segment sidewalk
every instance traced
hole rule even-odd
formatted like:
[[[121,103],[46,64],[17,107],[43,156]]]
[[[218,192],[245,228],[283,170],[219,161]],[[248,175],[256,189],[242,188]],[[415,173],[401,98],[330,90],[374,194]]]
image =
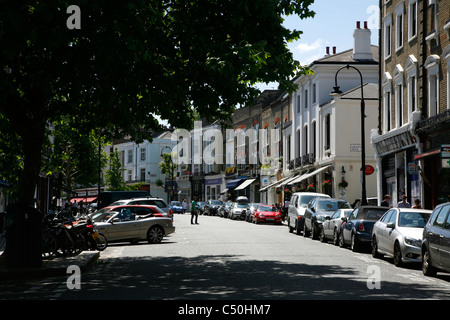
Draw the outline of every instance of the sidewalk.
[[[0,263],[0,280],[7,280],[31,278],[42,278],[67,275],[67,268],[71,265],[76,265],[83,271],[87,269],[89,265],[96,261],[100,257],[100,252],[96,251],[84,251],[75,257],[58,257],[50,259],[43,259],[41,267],[29,268],[8,268]]]

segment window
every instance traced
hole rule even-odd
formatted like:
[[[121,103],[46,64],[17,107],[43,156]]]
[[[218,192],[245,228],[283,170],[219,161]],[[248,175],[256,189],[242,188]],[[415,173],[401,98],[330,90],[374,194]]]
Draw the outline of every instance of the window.
[[[428,76],[429,105],[428,116],[431,117],[437,115],[439,112],[439,73],[440,57],[434,54],[427,57],[424,65],[427,70]]]
[[[446,221],[446,217],[449,210],[444,207],[444,208],[441,209],[438,215],[433,223],[434,226],[443,228],[445,225]]]
[[[127,163],[132,163],[133,161],[133,150],[127,150]]]
[[[296,105],[297,113],[300,113],[301,109],[300,110],[301,106],[301,97],[299,93],[297,96],[296,102],[297,101]]]
[[[417,110],[417,78],[418,62],[414,55],[409,55],[405,66],[405,70],[407,74],[407,99],[408,117],[413,112]],[[410,121],[410,119],[407,120]]]
[[[312,102],[314,105],[317,101],[316,100],[317,91],[316,90],[316,85],[315,82],[312,86]]]
[[[386,16],[384,20],[384,58],[386,59],[390,57],[392,52],[392,48],[391,44],[392,38],[392,13]]]
[[[141,182],[145,181],[146,177],[145,168],[141,168],[140,171],[140,182]]]
[[[145,148],[141,148],[140,151],[140,160],[143,162],[145,162],[146,158],[146,150]]]
[[[305,90],[304,95],[304,109],[306,110],[308,107],[308,90]]]
[[[408,27],[408,34],[409,40],[411,40],[417,37],[417,0],[410,0],[409,7],[409,11],[408,20],[409,18]]]
[[[396,6],[395,11],[396,16],[395,37],[395,46],[396,50],[402,49],[403,45],[403,38],[404,18],[404,2],[402,1]]]
[[[396,117],[396,125],[397,127],[401,127],[403,124],[403,94],[402,85],[400,84],[398,85],[396,85]]]
[[[384,95],[384,131],[387,132],[391,130],[392,129],[391,124],[391,93],[390,91],[386,91]]]
[[[306,155],[308,152],[308,126],[306,125],[304,129],[304,154]]]
[[[330,149],[331,141],[331,123],[330,114],[327,114],[325,117],[325,135],[324,148],[325,150],[329,150]]]

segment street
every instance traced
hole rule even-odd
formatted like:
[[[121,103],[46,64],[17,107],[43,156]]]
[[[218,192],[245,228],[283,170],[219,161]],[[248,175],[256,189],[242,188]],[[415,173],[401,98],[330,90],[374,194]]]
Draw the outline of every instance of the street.
[[[424,277],[419,265],[409,265],[404,268],[396,268],[390,258],[374,259],[369,252],[355,253],[348,249],[289,233],[286,225],[259,225],[212,216],[199,216],[199,225],[190,225],[190,215],[176,214],[174,218],[175,233],[165,238],[161,244],[150,245],[145,242],[133,245],[128,243],[112,244],[100,254],[100,259],[80,277],[80,289],[69,289],[66,278],[37,279],[25,281],[10,281],[0,284],[0,299],[20,299],[95,300],[99,299],[200,300],[212,299],[223,300],[281,300],[304,299],[335,300],[348,299],[389,299],[400,300],[423,299],[450,299],[450,274],[440,273],[434,278]]]

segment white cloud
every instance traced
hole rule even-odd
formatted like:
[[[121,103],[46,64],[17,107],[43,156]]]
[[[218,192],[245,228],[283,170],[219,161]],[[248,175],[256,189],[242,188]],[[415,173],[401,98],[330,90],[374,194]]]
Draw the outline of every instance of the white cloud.
[[[303,65],[307,65],[316,60],[323,57],[325,54],[325,49],[328,44],[326,40],[320,38],[311,43],[305,43],[307,42],[298,43],[291,49],[293,53],[295,59],[299,61]]]

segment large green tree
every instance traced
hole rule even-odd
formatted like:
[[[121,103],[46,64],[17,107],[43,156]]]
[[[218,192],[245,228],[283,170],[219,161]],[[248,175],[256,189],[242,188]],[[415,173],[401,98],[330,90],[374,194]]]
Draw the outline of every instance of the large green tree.
[[[34,191],[41,167],[42,148],[48,124],[67,116],[76,118],[78,130],[87,134],[93,129],[101,128],[113,134],[128,134],[137,140],[145,138],[148,130],[158,127],[157,114],[175,127],[190,128],[195,113],[210,118],[224,118],[230,115],[236,104],[244,104],[256,97],[257,92],[252,86],[258,82],[278,81],[282,89],[293,90],[291,78],[303,70],[287,48],[287,42],[300,38],[300,31],[286,29],[282,24],[284,15],[296,14],[301,19],[314,16],[309,7],[313,0],[82,0],[75,1],[0,0],[0,127],[3,135],[11,135],[19,142],[9,151],[14,152],[17,144],[21,149],[21,176],[19,180],[18,202],[24,204],[32,204]],[[77,18],[67,7],[75,3],[80,9],[80,29],[69,29],[67,22]]]

